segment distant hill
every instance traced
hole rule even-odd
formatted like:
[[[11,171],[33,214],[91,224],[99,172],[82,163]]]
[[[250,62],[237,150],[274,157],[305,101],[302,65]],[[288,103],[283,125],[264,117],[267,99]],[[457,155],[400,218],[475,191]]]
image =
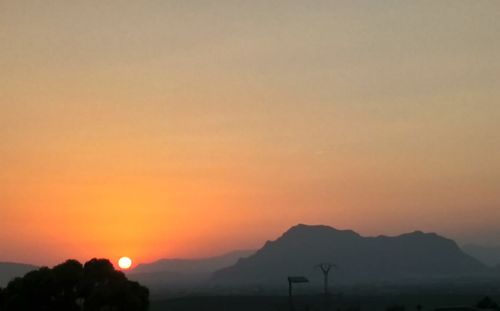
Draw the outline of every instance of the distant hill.
[[[500,265],[500,246],[494,247],[490,247],[473,244],[470,244],[462,246],[463,251],[472,256],[478,259],[485,264],[493,267],[494,266]]]
[[[335,282],[346,284],[360,282],[394,282],[427,280],[439,278],[481,274],[487,272],[487,267],[461,250],[455,242],[433,233],[425,233],[418,231],[394,237],[381,236],[377,237],[364,237],[351,230],[339,230],[326,226],[310,226],[301,224],[291,228],[275,241],[268,242],[252,256],[239,260],[235,265],[216,271],[213,278],[214,282],[229,284],[283,284],[289,275],[303,275],[313,280],[320,280],[321,274],[314,266],[321,262],[332,262],[340,267],[330,275]]]
[[[496,275],[500,275],[500,264],[494,267],[494,272],[495,270]]]
[[[16,277],[24,276],[28,272],[37,269],[38,267],[32,265],[16,263],[6,262],[0,262],[0,287],[5,287],[8,283],[8,282]]]
[[[233,265],[241,258],[247,257],[255,252],[254,250],[238,250],[219,256],[197,259],[163,259],[147,264],[141,264],[126,274],[131,278],[147,285],[152,286],[156,286],[162,284],[170,284],[179,285],[197,283],[207,281],[211,276],[213,272],[219,269]]]

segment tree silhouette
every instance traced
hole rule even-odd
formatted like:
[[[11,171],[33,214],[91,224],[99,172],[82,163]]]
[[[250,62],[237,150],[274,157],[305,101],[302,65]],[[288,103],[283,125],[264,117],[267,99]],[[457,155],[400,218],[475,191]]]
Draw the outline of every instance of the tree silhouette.
[[[57,281],[57,291],[59,294],[57,301],[57,309],[74,310],[79,310],[78,306],[75,307],[75,303],[77,300],[80,293],[78,291],[78,286],[83,274],[83,268],[82,264],[75,260],[68,260],[64,263],[56,266],[52,268],[52,272],[54,276]]]
[[[499,308],[498,304],[489,297],[485,297],[478,302],[476,306],[480,309],[491,309],[498,310]]]
[[[125,311],[136,311],[147,310],[149,299],[149,290],[136,282],[129,281],[123,273],[114,269],[113,265],[106,259],[93,259],[83,265],[75,260],[69,260],[50,269],[45,267],[27,273],[24,277],[15,279],[8,284],[6,288],[0,291],[0,310],[36,311],[40,310],[69,311],[77,310],[92,311],[102,310]]]

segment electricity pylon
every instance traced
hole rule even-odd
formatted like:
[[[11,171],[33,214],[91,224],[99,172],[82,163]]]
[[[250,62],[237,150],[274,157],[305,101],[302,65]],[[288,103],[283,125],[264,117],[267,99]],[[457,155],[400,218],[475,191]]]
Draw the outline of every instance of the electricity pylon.
[[[324,293],[326,297],[328,294],[328,283],[329,273],[332,268],[336,268],[338,267],[334,264],[326,262],[322,263],[321,263],[316,266],[318,268],[322,271],[324,278]]]

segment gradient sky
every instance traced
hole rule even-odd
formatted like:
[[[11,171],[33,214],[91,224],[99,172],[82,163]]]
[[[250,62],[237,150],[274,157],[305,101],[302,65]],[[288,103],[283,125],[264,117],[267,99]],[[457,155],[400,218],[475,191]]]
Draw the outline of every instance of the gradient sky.
[[[50,1],[0,1],[0,259],[51,265],[70,257],[84,260],[95,256],[113,258],[126,254],[138,261],[150,261],[162,257],[197,257],[217,254],[237,248],[256,248],[296,223],[326,224],[355,230],[365,235],[394,234],[416,230],[435,231],[463,242],[500,244],[500,1]]]

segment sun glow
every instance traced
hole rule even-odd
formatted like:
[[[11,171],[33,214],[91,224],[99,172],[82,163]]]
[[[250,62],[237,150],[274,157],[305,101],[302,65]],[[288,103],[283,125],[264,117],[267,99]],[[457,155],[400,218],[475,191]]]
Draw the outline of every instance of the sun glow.
[[[132,260],[128,257],[123,257],[118,260],[118,265],[121,269],[125,270],[130,268],[132,264]]]

